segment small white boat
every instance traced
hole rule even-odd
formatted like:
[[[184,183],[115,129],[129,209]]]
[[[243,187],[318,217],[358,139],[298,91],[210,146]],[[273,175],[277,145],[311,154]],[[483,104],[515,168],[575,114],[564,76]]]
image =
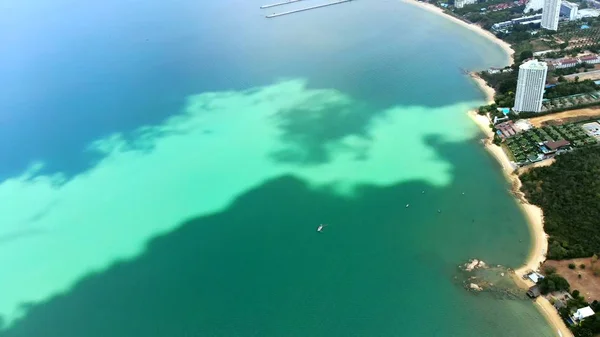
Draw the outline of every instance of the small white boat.
[[[410,205],[411,204],[406,204],[406,208],[408,208]]]
[[[317,229],[317,232],[322,232],[323,229],[325,225],[321,224],[320,224]]]

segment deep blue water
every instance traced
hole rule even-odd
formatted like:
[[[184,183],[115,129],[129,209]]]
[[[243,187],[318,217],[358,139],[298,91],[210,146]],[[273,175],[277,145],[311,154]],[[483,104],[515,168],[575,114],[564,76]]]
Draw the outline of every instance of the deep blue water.
[[[432,16],[417,9],[392,1],[358,2],[271,20],[262,17],[270,11],[259,9],[260,1],[107,1],[83,4],[77,1],[59,0],[51,2],[9,1],[1,6],[0,41],[3,47],[0,57],[0,152],[0,177],[5,177],[22,171],[32,160],[46,161],[46,170],[71,175],[85,169],[94,162],[93,156],[81,152],[90,141],[114,132],[126,132],[141,125],[158,123],[166,117],[178,113],[188,95],[209,91],[236,90],[272,83],[281,78],[307,78],[311,87],[322,88],[334,87],[375,106],[414,105],[437,107],[481,97],[466,80],[456,81],[460,67],[480,67],[503,62],[503,55],[488,57],[494,46],[487,43],[476,49],[468,45],[482,40],[442,20],[431,21]],[[294,6],[303,6],[316,2],[311,0]]]

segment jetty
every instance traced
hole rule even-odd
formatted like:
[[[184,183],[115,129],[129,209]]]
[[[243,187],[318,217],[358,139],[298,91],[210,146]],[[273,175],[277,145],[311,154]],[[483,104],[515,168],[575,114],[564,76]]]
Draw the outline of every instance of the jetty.
[[[288,1],[276,3],[265,5],[264,5],[259,8],[264,9],[265,9],[273,7],[280,6],[288,4],[291,4],[296,2],[305,1],[303,0],[288,0]]]
[[[313,6],[284,12],[267,15],[266,18],[273,18],[281,16],[288,15],[296,13],[324,7],[340,4],[349,2],[354,0],[341,0],[333,2],[324,4],[322,4]]]

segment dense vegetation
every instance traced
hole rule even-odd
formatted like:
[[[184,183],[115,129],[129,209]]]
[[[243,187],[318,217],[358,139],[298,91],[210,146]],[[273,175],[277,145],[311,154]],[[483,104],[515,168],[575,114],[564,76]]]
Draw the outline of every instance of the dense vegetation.
[[[521,63],[518,63],[511,66],[512,71],[495,74],[490,74],[486,72],[482,72],[480,75],[487,83],[491,87],[496,91],[495,98],[496,105],[500,107],[512,107],[514,104],[514,97],[517,85],[518,71],[518,67]]]
[[[579,81],[563,83],[547,89],[544,95],[546,99],[552,99],[572,95],[583,93],[587,93],[596,91],[600,89],[600,87],[591,80],[586,80],[579,82]]]
[[[590,256],[600,251],[600,147],[596,146],[558,156],[556,161],[552,166],[534,168],[520,176],[523,183],[522,189],[529,201],[541,207],[544,212],[546,232],[550,235],[549,241],[548,258],[553,259],[561,259]]]
[[[552,274],[546,275],[546,277],[537,283],[539,287],[541,293],[545,295],[551,292],[558,291],[569,291],[570,285],[567,280],[557,274],[553,273]]]

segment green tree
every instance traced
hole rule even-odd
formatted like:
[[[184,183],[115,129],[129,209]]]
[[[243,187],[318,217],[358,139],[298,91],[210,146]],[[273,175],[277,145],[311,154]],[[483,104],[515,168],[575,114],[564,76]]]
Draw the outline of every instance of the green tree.
[[[519,59],[521,62],[531,58],[533,57],[533,52],[530,50],[525,50],[520,53]]]
[[[538,285],[542,294],[547,294],[551,292],[558,291],[568,291],[570,287],[568,281],[561,276],[557,274],[552,274],[547,276],[539,282]]]
[[[598,208],[600,197],[600,145],[574,151],[557,156],[554,164],[546,167],[533,168],[520,176],[522,183],[522,190],[529,201],[541,207],[544,212],[544,229],[549,234],[548,251],[547,255],[549,259],[559,259],[583,257],[588,257],[596,252],[600,252],[600,228],[597,223],[600,218],[600,206]],[[597,257],[592,257],[592,265],[596,265]]]

